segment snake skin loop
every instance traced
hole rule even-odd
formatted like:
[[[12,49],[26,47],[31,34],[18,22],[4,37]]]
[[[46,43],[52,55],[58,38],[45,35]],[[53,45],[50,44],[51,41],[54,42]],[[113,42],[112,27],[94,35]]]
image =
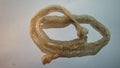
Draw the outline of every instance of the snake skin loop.
[[[49,63],[53,60],[60,57],[67,57],[69,58],[74,57],[79,57],[91,55],[96,55],[102,48],[103,47],[109,42],[110,38],[110,33],[108,29],[102,24],[93,17],[89,15],[77,15],[71,14],[68,10],[63,7],[59,5],[51,5],[47,7],[42,9],[31,19],[30,28],[30,33],[31,37],[36,45],[40,48],[41,51],[45,53],[45,54],[41,59],[44,65],[45,64]],[[63,28],[69,25],[72,24],[75,26],[77,33],[78,38],[72,40],[66,41],[54,40],[49,38],[43,30],[43,29],[56,28]],[[88,44],[87,39],[88,29],[85,29],[87,28],[81,26],[80,24],[89,24],[97,31],[102,35],[102,38],[93,42],[89,42]],[[52,13],[53,12],[59,12],[64,14],[64,16],[46,16],[50,13]]]

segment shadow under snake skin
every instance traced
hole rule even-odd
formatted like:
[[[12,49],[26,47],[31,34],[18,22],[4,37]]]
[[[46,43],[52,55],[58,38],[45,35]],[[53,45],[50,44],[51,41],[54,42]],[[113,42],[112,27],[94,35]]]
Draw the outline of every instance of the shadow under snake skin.
[[[110,38],[110,33],[108,29],[102,24],[93,17],[89,15],[77,15],[71,14],[68,10],[63,7],[59,5],[51,5],[45,8],[44,8],[37,13],[31,20],[30,27],[30,33],[31,37],[36,45],[39,47],[42,52],[47,53],[41,58],[44,65],[45,64],[49,63],[54,59],[61,57],[69,57],[67,58],[74,57],[78,57],[90,55],[96,55],[102,47],[103,47],[109,42]],[[63,28],[71,24],[72,24],[75,26],[77,33],[78,38],[72,40],[66,41],[55,40],[51,39],[47,36],[43,30],[43,29],[56,28]],[[87,39],[88,29],[85,29],[87,28],[81,26],[80,24],[89,24],[97,31],[102,35],[102,38],[96,41],[87,43]],[[64,14],[64,16],[45,16],[52,12],[59,12]]]

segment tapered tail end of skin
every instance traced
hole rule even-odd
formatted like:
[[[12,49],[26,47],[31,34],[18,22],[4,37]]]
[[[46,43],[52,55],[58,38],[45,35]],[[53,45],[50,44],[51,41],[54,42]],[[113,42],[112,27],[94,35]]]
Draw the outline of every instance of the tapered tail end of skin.
[[[57,54],[53,54],[55,55],[45,55],[41,58],[43,65],[45,65],[49,63],[53,60],[59,57],[59,55]]]
[[[51,62],[51,58],[47,55],[45,55],[41,58],[43,65],[45,65]]]

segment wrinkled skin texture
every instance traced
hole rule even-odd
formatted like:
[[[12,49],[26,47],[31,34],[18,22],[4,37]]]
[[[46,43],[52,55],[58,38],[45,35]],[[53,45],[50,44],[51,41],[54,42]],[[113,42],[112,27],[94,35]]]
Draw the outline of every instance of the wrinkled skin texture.
[[[90,55],[94,55],[98,53],[99,50],[107,44],[110,39],[110,33],[108,29],[102,24],[94,18],[92,16],[86,15],[74,15],[72,14],[67,10],[63,7],[58,5],[52,5],[50,6],[40,10],[32,19],[30,25],[30,33],[31,37],[35,43],[40,49],[42,52],[47,53],[41,58],[44,65],[45,64],[49,63],[54,59],[61,57],[69,57],[67,58],[74,57],[78,57]],[[54,40],[49,38],[42,29],[57,28],[63,28],[71,24],[72,24],[75,26],[77,33],[78,38],[72,40],[66,41]],[[89,24],[97,31],[102,35],[102,38],[94,42],[87,42],[87,36],[88,30],[84,27],[83,27],[79,24]],[[46,15],[52,12],[60,12],[64,14],[66,16],[46,16]]]

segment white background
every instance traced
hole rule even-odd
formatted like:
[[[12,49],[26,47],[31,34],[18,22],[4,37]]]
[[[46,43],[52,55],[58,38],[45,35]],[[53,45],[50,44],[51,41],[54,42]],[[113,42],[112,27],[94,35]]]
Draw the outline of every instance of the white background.
[[[120,32],[119,28],[120,24],[120,7],[119,9],[120,0],[0,0],[0,68],[120,68],[120,51],[119,53],[120,47]],[[40,57],[44,56],[43,55],[43,54],[39,49],[33,42],[30,36],[29,31],[29,26],[31,18],[33,17],[36,12],[37,12],[42,8],[51,4],[59,4],[63,6],[68,9],[71,13],[76,14],[87,14],[91,15],[101,22],[103,24],[110,30],[111,34],[111,39],[110,41],[97,55],[93,56],[89,56],[73,58],[60,58],[53,61],[51,63],[44,66],[41,61]],[[46,32],[50,37],[54,39],[65,40],[69,40],[77,37],[75,33],[75,30],[73,26],[71,25],[63,29],[53,30],[46,30]],[[89,41],[93,41],[101,37],[99,34],[88,25],[84,25],[90,29],[89,32]]]

